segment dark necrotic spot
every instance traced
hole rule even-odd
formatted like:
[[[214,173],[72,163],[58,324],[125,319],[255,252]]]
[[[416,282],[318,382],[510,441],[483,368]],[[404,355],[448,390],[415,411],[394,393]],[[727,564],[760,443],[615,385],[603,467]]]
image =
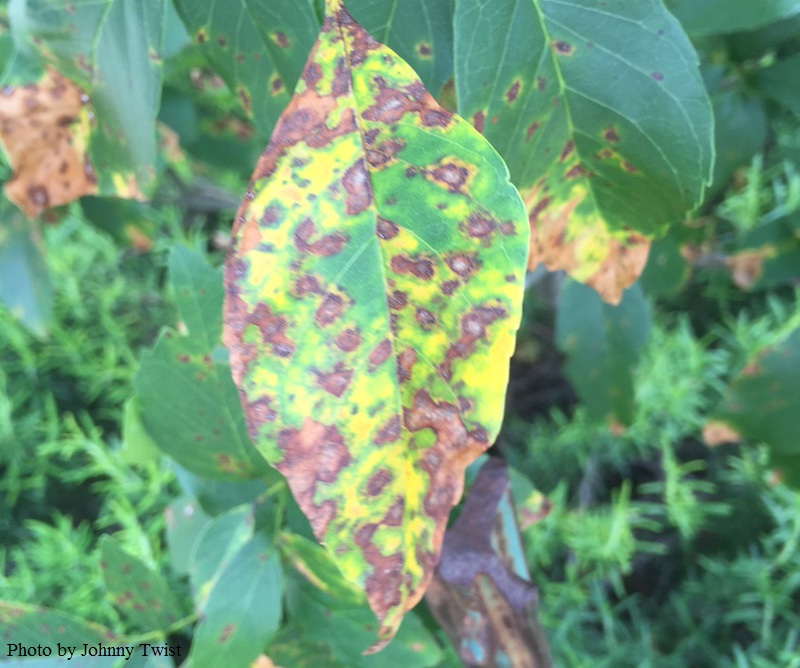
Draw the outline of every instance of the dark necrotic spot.
[[[318,308],[315,314],[315,320],[320,327],[325,327],[331,324],[340,317],[344,309],[343,299],[340,296],[332,294],[328,294]]]
[[[401,291],[395,290],[389,296],[387,300],[389,307],[394,310],[400,310],[406,307],[408,303],[408,297],[407,293]]]
[[[449,280],[442,283],[441,287],[441,291],[444,295],[448,296],[452,295],[459,286],[460,286],[460,282],[456,280]]]
[[[480,266],[480,260],[474,255],[470,255],[462,253],[458,253],[450,256],[445,260],[450,269],[459,276],[465,279],[470,278],[474,272],[478,270]]]
[[[333,371],[328,373],[317,373],[317,384],[321,386],[324,390],[335,397],[340,398],[346,390],[349,385],[352,378],[352,371],[345,368],[343,364],[340,362],[335,366]]]
[[[391,270],[400,274],[411,274],[423,280],[430,280],[434,275],[434,270],[432,261],[426,258],[419,256],[415,258],[405,254],[400,254],[393,257],[390,263]]]
[[[467,224],[467,231],[469,235],[474,238],[486,238],[495,230],[497,223],[492,219],[476,213],[470,215]]]
[[[401,383],[407,383],[411,378],[412,367],[417,361],[417,354],[413,349],[409,348],[402,352],[397,359],[396,366],[396,371],[398,379]]]
[[[349,215],[356,215],[366,210],[372,202],[372,190],[364,159],[361,158],[345,172],[342,183],[347,194],[346,201],[346,210]]]
[[[425,329],[429,328],[435,324],[436,324],[436,318],[431,312],[426,309],[422,307],[418,307],[416,311],[415,317],[418,323]]]
[[[517,99],[520,89],[521,85],[519,81],[515,81],[512,85],[506,92],[506,98],[509,103],[513,103]]]
[[[392,482],[394,475],[389,469],[379,469],[368,479],[366,491],[369,496],[378,496],[385,487]]]
[[[373,371],[383,364],[389,357],[392,350],[391,343],[388,339],[384,339],[371,352],[368,359],[370,367],[370,371]]]
[[[313,88],[322,77],[322,72],[320,66],[315,62],[311,62],[306,67],[302,76],[308,87]]]
[[[383,240],[388,240],[396,237],[399,232],[398,226],[393,222],[380,217],[377,218],[377,235]]]
[[[381,445],[391,443],[397,441],[400,435],[401,426],[399,418],[396,414],[382,427],[378,431],[373,441],[377,445]]]
[[[351,352],[357,348],[361,343],[361,338],[357,331],[353,329],[346,329],[335,340],[337,347],[344,352]]]
[[[47,208],[49,201],[49,196],[45,186],[34,184],[28,187],[27,190],[28,199],[38,208]]]
[[[435,182],[443,186],[453,193],[460,192],[462,188],[466,183],[469,176],[469,171],[463,166],[448,162],[442,162],[439,166],[429,172],[428,173],[431,179]]]
[[[483,111],[479,111],[473,115],[472,121],[473,125],[477,131],[483,133],[485,126],[486,115]]]

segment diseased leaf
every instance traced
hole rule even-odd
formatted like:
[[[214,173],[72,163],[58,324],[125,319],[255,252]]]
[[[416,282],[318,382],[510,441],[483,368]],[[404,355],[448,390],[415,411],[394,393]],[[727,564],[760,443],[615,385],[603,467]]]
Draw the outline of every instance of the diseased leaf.
[[[536,588],[531,584],[511,494],[508,474],[500,459],[489,459],[482,467],[457,520],[445,535],[442,557],[426,597],[433,613],[452,642],[466,667],[515,666],[530,668],[545,668],[550,665],[547,645],[536,618]]]
[[[378,41],[387,45],[412,67],[428,90],[437,96],[445,82],[452,77],[453,63],[452,27],[454,7],[454,0],[404,0],[400,2],[392,0],[350,0],[347,5],[355,20],[361,25]]]
[[[31,332],[40,337],[46,336],[52,313],[53,298],[49,271],[43,255],[43,249],[34,236],[36,231],[11,204],[6,198],[0,195],[0,300]]]
[[[567,356],[566,373],[592,419],[630,424],[634,416],[633,374],[640,351],[648,339],[651,323],[649,307],[638,284],[628,288],[619,304],[614,306],[603,303],[596,294],[583,285],[571,281],[565,285],[559,297],[556,326],[557,347]]]
[[[168,583],[161,574],[152,570],[142,562],[125,551],[113,537],[105,536],[101,541],[103,577],[111,600],[131,626],[143,631],[166,629],[181,617],[180,610]]]
[[[15,12],[11,13],[15,42],[19,45],[32,45],[41,58],[79,86],[86,95],[89,104],[83,111],[89,122],[83,130],[84,150],[88,156],[98,194],[140,197],[153,187],[156,159],[155,120],[159,105],[162,70],[161,53],[165,12],[164,0],[101,0],[90,2],[65,2],[61,0],[17,0]]]
[[[800,444],[797,437],[797,417],[800,411],[800,331],[796,329],[784,342],[763,351],[745,367],[733,381],[727,391],[723,403],[717,415],[720,421],[730,426],[740,435],[753,441],[766,443],[776,455],[790,459],[800,457]]]
[[[7,196],[32,219],[48,208],[66,204],[82,196],[98,192],[97,179],[87,153],[87,148],[90,131],[90,112],[86,105],[88,98],[83,91],[68,79],[50,68],[39,82],[5,87],[0,95],[0,136],[14,174],[4,187]]]
[[[406,64],[357,25],[337,0],[328,0],[328,14],[295,93],[258,164],[234,227],[234,250],[226,261],[225,340],[253,442],[285,476],[319,540],[327,545],[345,576],[366,590],[369,602],[382,624],[376,649],[393,637],[403,615],[421,598],[436,563],[449,510],[461,495],[464,467],[491,444],[499,429],[515,331],[519,324],[528,232],[523,207],[500,158],[466,122],[439,107]]]
[[[795,0],[733,0],[666,0],[667,7],[681,22],[690,35],[699,36],[748,31],[800,14],[800,4]]]
[[[196,500],[190,496],[184,495],[172,502],[164,511],[166,530],[166,537],[171,568],[177,575],[185,575],[189,573],[190,567],[190,562],[196,541],[211,519],[202,509]]]
[[[574,278],[595,288],[606,301],[615,303],[640,274],[646,260],[649,242],[700,202],[711,173],[713,150],[713,118],[694,50],[679,25],[658,0],[611,0],[600,5],[593,0],[562,2],[558,0],[461,0],[455,7],[455,72],[459,110],[489,139],[508,163],[513,182],[521,189],[532,227],[530,269],[542,261],[549,269],[564,269]]]
[[[223,293],[221,272],[208,266],[203,258],[185,248],[175,246],[170,257],[170,280],[175,291],[179,309],[188,334],[184,336],[173,330],[163,331],[154,349],[145,351],[134,384],[139,404],[141,421],[159,448],[189,470],[208,477],[239,479],[270,475],[271,470],[249,441],[224,350],[220,344],[222,324],[221,311]]]
[[[214,70],[237,95],[248,114],[252,114],[256,126],[266,135],[271,131],[277,118],[289,101],[290,93],[298,78],[319,26],[311,0],[244,0],[233,2],[226,0],[176,0],[176,5],[187,28],[195,43],[199,44]]]

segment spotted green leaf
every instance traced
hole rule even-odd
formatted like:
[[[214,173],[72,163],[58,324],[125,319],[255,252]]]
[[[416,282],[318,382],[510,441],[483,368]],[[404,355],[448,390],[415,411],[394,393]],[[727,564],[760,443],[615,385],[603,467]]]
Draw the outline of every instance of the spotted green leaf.
[[[170,329],[163,331],[153,349],[145,351],[134,384],[139,406],[141,423],[161,450],[192,471],[207,477],[241,480],[273,473],[249,441],[221,339],[222,276],[220,270],[209,267],[202,257],[182,247],[175,247],[170,257],[170,278],[186,334]]]
[[[196,667],[222,665],[250,665],[263,650],[280,625],[282,613],[283,582],[280,559],[270,540],[262,534],[252,532],[252,514],[245,509],[237,509],[212,521],[198,539],[191,572],[198,607],[201,612],[201,621],[195,630],[188,665]],[[233,542],[225,542],[230,537]]]
[[[381,622],[378,648],[392,638],[405,612],[421,599],[437,561],[449,510],[461,495],[464,467],[491,444],[500,426],[510,357],[520,317],[528,232],[523,206],[501,159],[469,124],[439,107],[407,64],[365,32],[336,0],[328,0],[325,22],[293,97],[258,164],[234,226],[234,249],[226,261],[225,340],[253,442],[284,475],[318,539],[326,544],[346,578],[364,588],[370,604]]]
[[[96,180],[97,194],[139,197],[153,187],[156,158],[155,120],[159,104],[162,72],[161,53],[165,12],[164,0],[99,0],[91,2],[66,2],[62,0],[14,0],[10,13],[16,45],[25,45],[47,64],[54,67],[82,89],[86,106],[81,115],[81,124],[88,126],[82,131],[91,172],[87,177]]]
[[[226,0],[174,0],[182,18],[195,43],[199,44],[214,70],[237,95],[246,111],[252,115],[256,125],[264,134],[269,133],[282,110],[289,101],[292,88],[296,82],[319,27],[311,0],[244,0],[233,2]]]
[[[481,130],[507,162],[513,179],[525,199],[532,230],[530,268],[543,261],[549,269],[564,269],[575,278],[594,287],[606,301],[619,302],[623,289],[634,282],[645,264],[650,239],[660,234],[700,201],[712,167],[713,118],[694,50],[679,24],[657,0],[610,0],[602,4],[592,0],[459,0],[455,15],[455,74],[459,111]]]
[[[133,628],[143,631],[165,630],[181,617],[180,609],[168,583],[162,575],[125,551],[119,543],[111,536],[105,536],[101,542],[102,561],[101,566],[108,594],[120,613]]]

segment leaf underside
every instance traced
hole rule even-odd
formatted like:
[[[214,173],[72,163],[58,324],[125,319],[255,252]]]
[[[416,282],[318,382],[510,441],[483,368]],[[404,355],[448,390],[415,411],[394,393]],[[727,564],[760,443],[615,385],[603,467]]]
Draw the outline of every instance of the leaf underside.
[[[382,623],[375,652],[392,638],[404,614],[420,600],[436,565],[449,512],[462,493],[464,468],[491,444],[499,429],[515,332],[519,323],[529,233],[524,208],[501,159],[469,124],[439,107],[407,64],[363,30],[336,0],[329,0],[327,16],[296,90],[258,164],[234,226],[234,249],[226,261],[225,339],[252,440],[268,460],[285,475],[317,538],[329,548],[346,578],[364,588],[371,606]]]
[[[550,269],[565,269],[572,277],[595,288],[605,300],[615,304],[643,270],[650,242],[700,201],[711,171],[713,117],[692,46],[679,25],[658,0],[596,2],[592,0],[559,1],[555,0],[463,0],[455,5],[455,74],[459,109],[491,142],[505,159],[526,203],[532,229],[530,269],[542,262]]]

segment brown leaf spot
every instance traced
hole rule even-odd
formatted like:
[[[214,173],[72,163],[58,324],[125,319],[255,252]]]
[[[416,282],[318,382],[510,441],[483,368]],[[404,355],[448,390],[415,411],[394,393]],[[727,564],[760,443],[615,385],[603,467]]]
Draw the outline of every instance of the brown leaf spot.
[[[451,345],[446,352],[444,362],[438,366],[439,375],[447,382],[452,378],[452,364],[457,358],[466,359],[476,351],[476,341],[486,338],[486,328],[497,320],[507,316],[507,312],[501,306],[481,306],[470,310],[461,320],[461,335],[458,341]]]
[[[604,130],[603,135],[605,140],[611,143],[617,143],[620,138],[616,131],[613,127],[609,127]]]
[[[509,104],[513,103],[517,98],[520,91],[521,85],[520,81],[514,81],[510,88],[506,91],[505,96]]]
[[[481,133],[484,131],[485,126],[486,116],[483,111],[479,111],[473,115],[472,123],[476,130]]]
[[[394,162],[395,156],[405,147],[405,143],[401,140],[397,139],[392,139],[383,142],[377,147],[366,150],[367,160],[372,167],[379,168],[383,167],[387,164]]]
[[[252,402],[247,402],[244,412],[248,433],[252,439],[256,439],[259,431],[262,425],[267,422],[273,422],[276,418],[276,413],[272,405],[272,399],[269,397],[262,397]]]
[[[581,165],[575,165],[566,172],[565,177],[569,180],[582,177],[586,177],[591,176],[591,172],[587,169]]]
[[[559,159],[562,162],[566,161],[567,158],[571,155],[574,150],[574,140],[568,140],[565,144]]]
[[[388,359],[391,354],[392,350],[391,342],[387,339],[384,339],[373,349],[368,358],[370,372],[374,371],[384,363]]]
[[[399,232],[399,227],[393,222],[378,216],[377,223],[377,233],[380,239],[384,240],[388,240],[396,237]]]
[[[347,193],[346,202],[346,210],[349,215],[356,215],[364,211],[372,204],[373,199],[372,189],[368,172],[365,164],[365,160],[361,158],[345,172],[342,182],[344,188]]]
[[[309,62],[303,72],[302,77],[309,88],[314,88],[316,85],[322,78],[322,70],[318,63],[314,62]]]
[[[627,161],[623,161],[622,164],[623,168],[626,172],[634,174],[634,173],[638,173],[638,169],[629,162]]]
[[[196,42],[200,44],[207,42],[208,38],[208,32],[203,28],[197,31],[195,38]]]
[[[575,52],[573,46],[566,42],[562,41],[553,41],[553,46],[556,52],[562,55],[571,55]]]
[[[367,562],[372,567],[372,571],[365,580],[364,588],[371,607],[379,619],[383,618],[389,610],[400,605],[402,598],[401,594],[403,565],[403,558],[401,552],[385,556],[381,551],[372,541],[377,525],[373,524],[367,524],[358,529],[354,537],[356,543],[362,551]]]
[[[424,328],[422,329],[428,329],[437,323],[435,316],[431,312],[426,309],[422,307],[418,307],[416,311],[415,318],[418,323]]]
[[[353,329],[346,329],[336,338],[335,343],[338,348],[344,352],[351,352],[357,348],[361,343],[361,338],[357,331]]]
[[[463,279],[467,280],[480,268],[481,263],[475,254],[470,255],[463,253],[457,253],[446,258],[446,263],[452,271]]]
[[[372,442],[376,445],[382,445],[394,442],[400,438],[401,426],[399,417],[395,415],[382,427],[377,432]]]
[[[270,93],[274,96],[278,95],[284,91],[284,86],[280,76],[274,75],[270,82]]]
[[[218,36],[216,41],[220,48],[224,48],[226,45],[226,41],[224,37],[222,36]]]
[[[259,221],[260,226],[270,227],[280,222],[282,214],[281,208],[278,206],[273,204],[265,208],[265,209]]]
[[[474,238],[487,238],[494,232],[497,226],[496,221],[477,213],[470,214],[467,224],[467,233]]]
[[[423,280],[430,280],[434,275],[434,269],[433,262],[422,254],[412,257],[405,254],[400,254],[393,257],[390,263],[391,271],[401,274],[411,274]]]
[[[423,109],[420,113],[420,118],[421,122],[424,127],[439,127],[446,128],[452,120],[453,115],[448,110],[437,107]],[[433,101],[431,97],[430,99],[431,103]]]
[[[462,192],[462,188],[466,185],[471,175],[471,171],[465,163],[449,160],[442,160],[439,165],[435,169],[425,171],[426,176],[432,181],[445,188],[452,193]]]
[[[396,310],[400,310],[406,307],[408,303],[408,297],[407,293],[395,289],[388,297],[387,302],[390,309]]]
[[[318,308],[315,314],[315,320],[320,327],[325,327],[333,323],[340,317],[344,310],[344,304],[342,298],[338,295],[332,294],[328,294]]]
[[[331,94],[335,97],[340,97],[349,93],[351,89],[351,75],[344,57],[340,57],[335,68],[333,80],[331,84]]]
[[[305,274],[295,280],[293,294],[300,299],[308,294],[322,294],[322,289],[316,276]]]
[[[236,90],[238,96],[241,102],[246,113],[249,114],[251,110],[251,102],[250,95],[246,89],[242,86],[238,86]]]
[[[656,81],[662,81],[664,77],[662,73],[657,72],[653,72],[651,75],[652,79]]]
[[[397,360],[396,369],[399,382],[404,383],[408,382],[411,378],[412,369],[417,360],[417,354],[413,349],[408,348],[399,355]]]
[[[346,368],[343,363],[338,362],[335,366],[333,371],[328,373],[316,373],[317,378],[316,381],[324,390],[335,397],[339,398],[344,394],[352,379],[352,371]]]
[[[310,241],[315,232],[315,226],[311,219],[305,218],[297,227],[294,234],[294,240],[296,248],[302,253],[308,253],[319,256],[326,257],[338,254],[344,247],[349,239],[344,235],[338,232],[324,236],[316,241]]]
[[[534,122],[527,128],[526,137],[526,141],[530,141],[533,135],[537,130],[541,124],[538,122]]]
[[[442,293],[447,296],[451,296],[460,285],[461,285],[459,281],[455,280],[449,280],[442,283],[441,288]]]
[[[380,495],[384,488],[392,482],[394,478],[394,475],[390,469],[380,469],[371,475],[367,482],[366,489],[367,495],[374,497]],[[394,419],[398,425],[398,434],[399,432],[399,420],[396,416]]]
[[[423,59],[431,59],[432,55],[432,49],[430,44],[423,41],[416,44],[416,49],[415,49],[418,56]]]
[[[271,38],[274,44],[280,48],[285,49],[290,47],[290,42],[287,37],[284,33],[280,31],[275,32],[270,34],[270,38]]]
[[[538,91],[542,92],[546,89],[547,85],[547,81],[545,77],[538,77],[536,81],[536,86]]]
[[[308,517],[317,540],[323,540],[326,529],[336,510],[334,501],[327,501],[318,506],[314,501],[316,486],[319,482],[326,483],[335,482],[341,470],[350,464],[352,458],[341,436],[335,427],[326,425],[306,417],[300,429],[290,428],[282,430],[278,435],[277,442],[285,457],[275,466],[287,479],[294,496],[303,512]]]
[[[372,121],[388,124],[398,123],[406,113],[419,112],[421,108],[420,104],[399,90],[389,87],[381,76],[375,76],[374,81],[380,91],[375,97],[375,102],[362,113],[363,118]]]

